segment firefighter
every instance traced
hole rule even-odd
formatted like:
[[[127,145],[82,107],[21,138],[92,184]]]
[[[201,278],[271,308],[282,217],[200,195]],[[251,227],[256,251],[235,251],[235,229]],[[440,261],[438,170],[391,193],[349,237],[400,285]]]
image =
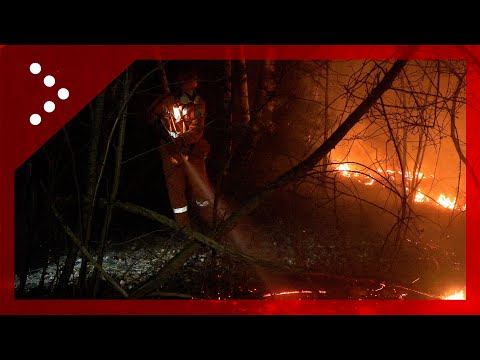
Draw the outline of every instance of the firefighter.
[[[189,188],[193,199],[192,204],[197,207],[197,212],[205,223],[211,224],[212,212],[212,199],[209,193],[211,188],[206,169],[205,161],[210,150],[210,145],[203,136],[206,116],[206,103],[197,93],[198,78],[196,73],[190,70],[179,75],[178,79],[179,92],[165,97],[154,106],[152,113],[152,119],[160,135],[160,152],[170,201],[175,219],[181,226],[190,227],[189,207],[187,193]]]

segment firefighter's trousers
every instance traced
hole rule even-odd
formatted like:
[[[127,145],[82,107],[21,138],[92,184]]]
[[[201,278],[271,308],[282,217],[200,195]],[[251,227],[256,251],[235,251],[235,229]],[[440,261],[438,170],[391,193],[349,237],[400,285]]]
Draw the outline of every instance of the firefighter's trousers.
[[[189,189],[192,197],[192,203],[196,208],[194,212],[199,215],[202,221],[208,225],[211,225],[213,213],[213,201],[211,188],[206,169],[205,160],[205,156],[192,154],[184,155],[173,155],[167,151],[161,151],[162,159],[164,173],[170,201],[174,215],[176,221],[183,226],[190,227],[190,216],[191,212],[189,208],[187,194]]]

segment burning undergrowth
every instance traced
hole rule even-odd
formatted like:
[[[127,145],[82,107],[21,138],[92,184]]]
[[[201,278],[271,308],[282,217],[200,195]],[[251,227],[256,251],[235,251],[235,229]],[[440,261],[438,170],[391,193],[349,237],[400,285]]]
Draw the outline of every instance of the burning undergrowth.
[[[455,210],[463,212],[466,210],[466,201],[465,194],[462,194],[462,198],[453,195],[442,193],[434,189],[436,181],[434,174],[425,174],[419,171],[414,174],[407,170],[404,175],[402,171],[385,168],[380,167],[376,169],[357,163],[345,163],[333,163],[334,172],[357,183],[367,186],[380,186],[394,192],[400,195],[400,192],[404,192],[410,202],[439,206],[451,210]],[[422,192],[421,187],[428,190]]]
[[[339,298],[351,298],[347,294],[353,289],[354,297],[388,299],[395,295],[402,298],[411,298],[412,291],[419,291],[426,298],[443,297],[465,287],[466,236],[464,199],[445,193],[438,193],[434,186],[434,176],[417,173],[417,184],[433,189],[420,198],[418,190],[411,192],[406,204],[412,209],[408,227],[398,239],[395,235],[401,198],[391,193],[403,194],[400,185],[407,185],[406,194],[414,179],[408,172],[402,181],[402,174],[388,169],[375,169],[369,172],[363,167],[336,163],[328,177],[312,179],[312,175],[272,195],[252,216],[261,227],[249,229],[248,243],[262,253],[290,265],[304,268],[308,274],[327,274],[333,278],[343,278],[335,285],[326,285],[328,296],[318,292],[326,289],[303,287],[302,293],[298,288],[281,291],[283,297],[333,296],[334,291]],[[399,287],[383,286],[381,291],[373,291],[368,282],[350,287],[348,291],[339,291],[346,279],[371,279],[379,289],[378,284],[400,284]],[[409,289],[399,294],[390,290]],[[317,284],[326,283],[316,278],[313,282]]]

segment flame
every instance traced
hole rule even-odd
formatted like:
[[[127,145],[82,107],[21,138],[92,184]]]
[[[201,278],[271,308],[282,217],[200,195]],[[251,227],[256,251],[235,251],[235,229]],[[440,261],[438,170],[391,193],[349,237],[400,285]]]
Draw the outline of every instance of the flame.
[[[335,170],[342,171],[342,175],[346,177],[351,177],[351,173],[350,172],[351,170],[348,164],[342,163],[344,164],[340,164]]]
[[[412,172],[408,171],[406,171],[405,176],[405,178],[411,181],[414,180],[414,176],[413,176]],[[418,172],[418,170],[415,174],[415,179],[421,180],[424,176],[425,175],[421,172]],[[398,172],[401,174],[402,174],[402,172]]]
[[[466,298],[463,290],[458,292],[457,292],[448,296],[446,296],[442,299],[447,300],[465,300]]]
[[[375,175],[368,175],[351,169],[348,163],[339,163],[339,165],[334,169],[340,172],[342,176],[350,178],[353,177],[357,178],[357,181],[367,186],[371,186],[377,181],[372,177]],[[398,174],[411,182],[414,180],[420,180],[425,177],[434,178],[434,175],[426,175],[420,171],[415,172],[415,177],[412,172],[408,171],[403,175],[402,171],[396,171],[388,169],[377,168],[377,173],[386,173],[385,177],[387,177],[391,180],[395,181],[395,176]],[[445,194],[440,194],[436,202],[436,205],[440,205],[447,209],[465,211],[466,209],[466,203],[462,206],[456,205],[457,198],[453,197],[453,200]],[[415,193],[414,202],[419,203],[425,203],[430,202],[430,198],[425,195],[418,189]],[[407,192],[411,189],[408,186],[404,188]]]
[[[437,199],[437,203],[441,205],[446,208],[451,209],[453,210],[455,206],[456,198],[453,198],[453,200],[450,200],[450,198],[445,196],[444,194],[440,194],[439,198]]]
[[[420,189],[419,189],[416,194],[414,200],[416,202],[429,202],[430,200],[429,198],[422,193],[421,193]]]

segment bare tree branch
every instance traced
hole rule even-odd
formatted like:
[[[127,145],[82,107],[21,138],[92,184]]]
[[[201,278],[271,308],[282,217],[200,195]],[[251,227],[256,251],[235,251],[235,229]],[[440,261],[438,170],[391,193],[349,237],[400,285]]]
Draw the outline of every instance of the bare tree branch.
[[[193,240],[218,251],[232,256],[242,261],[271,268],[282,269],[292,269],[290,267],[250,256],[240,251],[221,244],[209,237],[201,233],[187,229],[172,219],[163,215],[157,213],[151,210],[131,203],[117,201],[111,204],[111,205],[117,208],[131,213],[136,214],[161,223],[168,226],[184,236],[189,240]],[[100,198],[99,203],[102,206],[108,206],[108,201]]]
[[[56,208],[52,204],[52,210],[55,216],[60,223],[65,232],[79,248],[80,250],[89,261],[103,276],[107,280],[124,298],[128,298],[128,293],[104,270],[102,266],[97,263],[94,258],[82,244],[81,242],[66,223],[63,220],[60,214]]]

